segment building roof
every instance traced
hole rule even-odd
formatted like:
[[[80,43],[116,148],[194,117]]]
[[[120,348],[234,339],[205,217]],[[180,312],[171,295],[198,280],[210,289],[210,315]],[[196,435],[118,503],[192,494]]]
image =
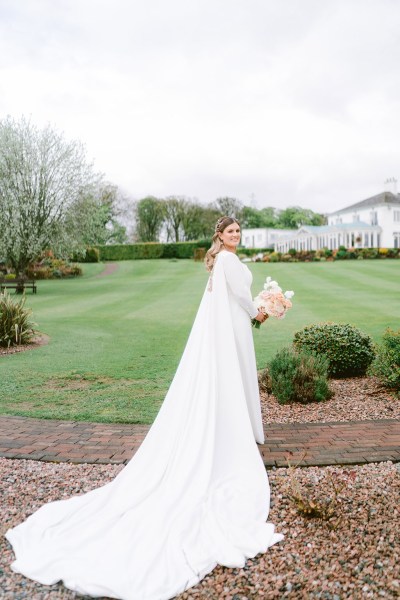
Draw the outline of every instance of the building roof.
[[[391,192],[386,191],[361,201],[360,201],[342,209],[335,211],[329,214],[329,216],[336,215],[346,212],[369,207],[375,206],[380,204],[391,205],[400,205],[400,194],[394,194]]]

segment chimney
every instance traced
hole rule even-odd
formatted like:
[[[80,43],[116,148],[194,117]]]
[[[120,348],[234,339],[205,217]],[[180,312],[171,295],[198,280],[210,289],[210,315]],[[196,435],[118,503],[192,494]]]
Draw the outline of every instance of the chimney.
[[[395,195],[397,195],[397,179],[396,179],[393,177],[387,179],[384,184],[385,186],[385,192],[390,192]]]

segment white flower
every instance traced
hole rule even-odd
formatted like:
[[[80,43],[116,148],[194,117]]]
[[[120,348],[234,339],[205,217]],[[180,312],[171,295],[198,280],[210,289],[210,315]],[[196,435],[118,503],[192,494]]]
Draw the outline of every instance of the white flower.
[[[293,297],[294,295],[294,291],[286,291],[284,294],[285,298],[289,299]]]

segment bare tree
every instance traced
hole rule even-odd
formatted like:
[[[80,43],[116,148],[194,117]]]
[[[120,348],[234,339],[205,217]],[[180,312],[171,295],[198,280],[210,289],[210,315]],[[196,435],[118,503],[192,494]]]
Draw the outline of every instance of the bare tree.
[[[23,274],[29,264],[33,261],[47,248],[56,246],[59,251],[68,251],[74,238],[69,237],[63,225],[68,209],[87,185],[92,183],[95,177],[91,165],[87,163],[85,149],[79,141],[67,141],[64,136],[49,125],[41,130],[24,118],[17,121],[8,116],[0,122],[0,255],[11,264],[18,275]]]
[[[214,205],[217,211],[223,216],[227,216],[235,218],[240,220],[242,213],[243,205],[238,199],[229,197],[220,197],[215,201]]]

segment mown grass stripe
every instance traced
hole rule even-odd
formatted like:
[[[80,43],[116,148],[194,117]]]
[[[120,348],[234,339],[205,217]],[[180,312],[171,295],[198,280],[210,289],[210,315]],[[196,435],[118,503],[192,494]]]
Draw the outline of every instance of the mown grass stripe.
[[[97,277],[103,267],[99,265],[84,265],[84,277],[75,280],[39,282],[38,296],[27,294],[27,305],[32,307],[34,319],[42,331],[50,335],[50,344],[34,351],[0,358],[0,376],[1,384],[0,413],[69,419],[151,423],[163,398],[177,366],[207,281],[207,274],[201,264],[190,261],[147,260],[121,262],[117,271],[105,277]],[[295,331],[309,323],[325,321],[351,322],[378,340],[387,326],[399,328],[399,275],[400,261],[372,260],[328,263],[250,263],[254,278],[253,291],[256,295],[268,274],[277,279],[284,289],[294,289],[294,309],[281,321],[270,319],[262,329],[254,333],[259,368],[282,346],[289,343]],[[64,382],[64,387],[55,385],[53,381]],[[90,375],[90,384],[84,383]]]

